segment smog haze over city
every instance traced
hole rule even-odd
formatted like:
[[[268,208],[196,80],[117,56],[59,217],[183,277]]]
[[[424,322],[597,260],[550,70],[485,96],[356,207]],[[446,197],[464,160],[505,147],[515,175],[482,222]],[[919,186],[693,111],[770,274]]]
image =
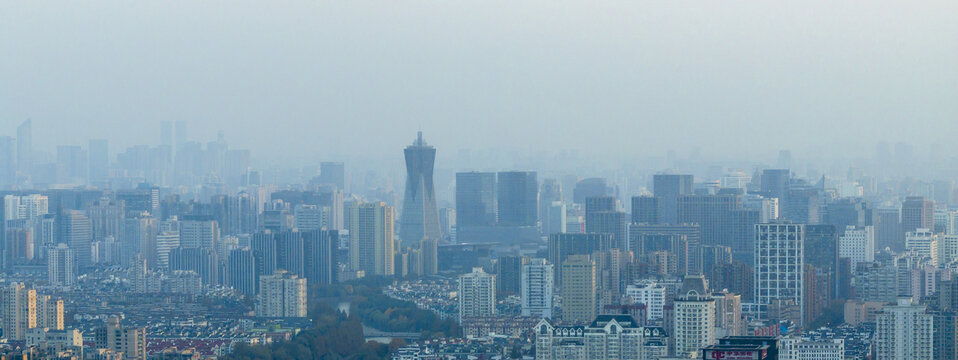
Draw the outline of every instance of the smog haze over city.
[[[913,360],[958,359],[958,1],[484,1],[160,0],[0,1],[0,358],[102,360],[145,359],[638,360]]]
[[[926,154],[934,142],[953,150],[958,91],[958,24],[952,19],[958,8],[954,1],[879,2],[676,2],[666,1],[470,2],[178,1],[12,2],[0,3],[0,119],[0,131],[11,132],[21,119],[30,118],[48,130],[34,144],[50,152],[58,144],[82,144],[86,138],[107,137],[116,148],[155,142],[158,121],[185,120],[197,141],[210,141],[220,129],[229,140],[252,150],[256,161],[293,165],[327,155],[380,158],[389,156],[421,127],[448,157],[462,149],[554,153],[564,149],[621,161],[663,156],[668,149],[686,155],[696,147],[713,159],[771,159],[779,149],[792,149],[797,156],[850,159],[873,156],[877,142],[908,142]]]

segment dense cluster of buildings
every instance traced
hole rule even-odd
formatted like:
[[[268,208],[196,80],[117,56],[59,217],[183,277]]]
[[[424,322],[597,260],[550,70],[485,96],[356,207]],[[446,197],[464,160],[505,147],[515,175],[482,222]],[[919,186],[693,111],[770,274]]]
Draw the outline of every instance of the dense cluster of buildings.
[[[757,165],[753,175],[732,168],[688,166],[690,174],[632,170],[607,177],[583,178],[563,171],[472,171],[435,173],[437,151],[419,135],[404,151],[405,169],[402,197],[392,190],[391,182],[372,173],[347,180],[344,163],[327,162],[301,171],[295,179],[252,169],[249,151],[231,149],[222,136],[204,145],[186,139],[185,123],[163,123],[160,146],[136,146],[112,155],[105,140],[92,140],[87,147],[59,146],[55,156],[34,156],[31,121],[21,124],[16,137],[0,138],[0,266],[11,281],[3,286],[3,337],[57,351],[113,351],[129,357],[146,357],[149,327],[125,327],[99,311],[95,316],[105,329],[94,346],[83,345],[82,337],[95,335],[63,326],[63,318],[92,319],[90,304],[71,305],[75,313],[65,315],[59,296],[96,293],[166,299],[237,298],[250,305],[237,313],[255,319],[305,319],[310,286],[374,277],[416,279],[384,289],[391,297],[406,299],[461,323],[468,338],[514,338],[529,341],[525,354],[541,358],[663,359],[758,353],[789,359],[916,359],[949,358],[958,353],[958,278],[958,198],[953,181],[902,179],[853,169],[844,177],[830,178],[809,170],[804,178],[792,171],[790,153],[783,152],[776,167]],[[864,331],[830,331],[844,324]],[[102,282],[88,281],[109,272]]]

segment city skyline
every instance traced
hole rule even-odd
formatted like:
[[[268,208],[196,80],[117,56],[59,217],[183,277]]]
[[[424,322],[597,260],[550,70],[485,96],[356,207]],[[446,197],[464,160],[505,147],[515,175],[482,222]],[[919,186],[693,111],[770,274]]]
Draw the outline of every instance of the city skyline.
[[[958,141],[958,1],[788,2],[523,1],[319,2],[97,0],[86,2],[0,2],[0,346],[0,359],[271,360],[303,359],[499,360],[903,360],[958,359]]]

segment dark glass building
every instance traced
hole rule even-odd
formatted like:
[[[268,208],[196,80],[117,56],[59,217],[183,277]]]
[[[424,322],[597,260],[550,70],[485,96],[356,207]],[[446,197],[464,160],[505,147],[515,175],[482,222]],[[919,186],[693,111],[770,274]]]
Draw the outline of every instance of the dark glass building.
[[[441,239],[441,235],[436,197],[433,180],[433,173],[436,149],[426,144],[419,131],[417,139],[411,146],[406,147],[404,151],[407,173],[405,192],[400,220],[399,236],[401,241],[418,244],[423,238]]]

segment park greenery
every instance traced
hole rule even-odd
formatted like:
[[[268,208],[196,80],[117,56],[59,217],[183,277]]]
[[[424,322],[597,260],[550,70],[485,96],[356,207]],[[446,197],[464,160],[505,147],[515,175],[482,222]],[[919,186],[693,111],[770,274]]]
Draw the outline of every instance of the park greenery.
[[[460,330],[453,320],[441,320],[435,313],[417,308],[415,304],[386,297],[381,290],[388,281],[377,277],[348,283],[319,286],[310,289],[310,299],[323,299],[312,302],[308,311],[313,323],[309,328],[299,332],[291,341],[260,345],[237,344],[232,353],[224,358],[232,360],[339,359],[385,359],[394,351],[406,343],[400,339],[394,339],[388,344],[365,340],[363,324],[387,332],[421,333],[423,338],[458,336]],[[334,307],[339,302],[347,302],[352,305],[348,315]]]

